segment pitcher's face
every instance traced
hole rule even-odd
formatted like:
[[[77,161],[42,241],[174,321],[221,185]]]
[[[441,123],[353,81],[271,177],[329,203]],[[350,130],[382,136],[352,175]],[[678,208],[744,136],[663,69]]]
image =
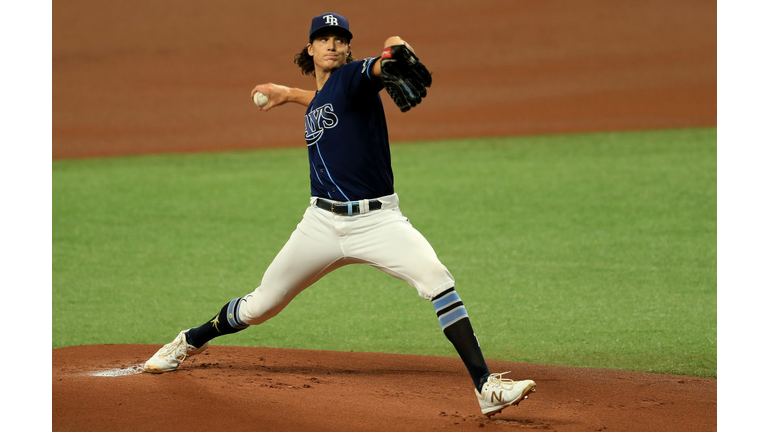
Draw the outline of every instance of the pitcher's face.
[[[339,68],[347,63],[347,58],[350,51],[350,45],[349,40],[345,37],[332,31],[328,31],[320,34],[308,45],[308,54],[313,57],[315,68],[325,70],[332,71]]]

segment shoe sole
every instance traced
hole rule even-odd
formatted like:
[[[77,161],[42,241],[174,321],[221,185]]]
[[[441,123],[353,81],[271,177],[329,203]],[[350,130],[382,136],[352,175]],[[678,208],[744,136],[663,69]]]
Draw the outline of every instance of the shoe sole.
[[[163,373],[175,371],[177,369],[164,369],[148,368],[144,367],[146,368],[143,368],[143,372],[147,373],[156,374],[161,374]]]
[[[490,417],[501,412],[506,407],[519,405],[520,402],[528,398],[529,394],[536,392],[536,384],[532,382],[524,389],[519,398],[514,401],[508,403],[498,408],[494,408],[492,411],[485,412],[484,410],[483,414]]]

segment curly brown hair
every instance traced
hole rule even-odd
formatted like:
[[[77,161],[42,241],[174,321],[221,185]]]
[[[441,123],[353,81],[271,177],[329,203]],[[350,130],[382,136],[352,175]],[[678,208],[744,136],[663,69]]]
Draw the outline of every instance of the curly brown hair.
[[[310,75],[315,76],[315,67],[313,57],[308,54],[308,47],[304,47],[302,51],[294,56],[294,63],[299,66],[301,70],[303,75]],[[357,60],[352,56],[351,50],[347,55],[347,63],[351,63]]]

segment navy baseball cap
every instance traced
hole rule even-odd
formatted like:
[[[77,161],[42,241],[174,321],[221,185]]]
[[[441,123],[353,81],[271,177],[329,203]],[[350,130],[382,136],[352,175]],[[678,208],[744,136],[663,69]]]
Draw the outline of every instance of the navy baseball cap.
[[[310,30],[309,37],[310,41],[312,41],[316,33],[321,30],[328,29],[333,29],[341,31],[341,33],[345,35],[351,40],[352,38],[352,34],[349,28],[348,20],[344,17],[335,13],[329,12],[317,16],[313,18]]]

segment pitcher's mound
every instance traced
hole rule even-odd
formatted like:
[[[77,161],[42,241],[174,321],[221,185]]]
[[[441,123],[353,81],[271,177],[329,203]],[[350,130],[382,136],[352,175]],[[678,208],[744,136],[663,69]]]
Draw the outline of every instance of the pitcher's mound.
[[[237,430],[246,431],[376,431],[481,430],[634,431],[715,431],[717,419],[717,380],[620,371],[546,366],[489,360],[491,372],[513,371],[505,377],[536,380],[538,391],[518,406],[513,406],[490,418],[481,415],[469,376],[458,358],[366,353],[213,346],[202,355],[188,358],[178,371],[155,376],[141,371],[142,364],[160,347],[153,345],[94,345],[54,349],[52,357],[53,431]]]

